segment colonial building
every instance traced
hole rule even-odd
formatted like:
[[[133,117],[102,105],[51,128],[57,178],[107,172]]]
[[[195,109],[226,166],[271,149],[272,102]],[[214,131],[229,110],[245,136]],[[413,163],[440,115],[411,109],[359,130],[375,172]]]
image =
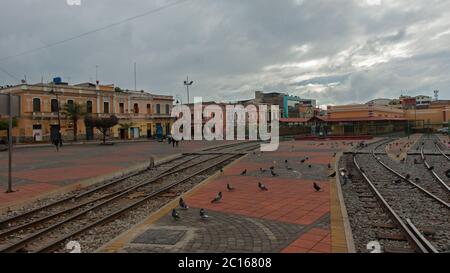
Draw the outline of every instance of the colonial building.
[[[90,83],[84,83],[70,86],[66,83],[56,84],[29,84],[25,83],[0,89],[0,93],[10,93],[20,96],[21,100],[20,116],[18,120],[18,126],[13,129],[13,137],[17,142],[48,141],[54,137],[60,129],[63,139],[72,140],[74,123],[63,113],[64,105],[78,104],[83,106],[87,114],[100,117],[105,117],[115,114],[119,119],[119,124],[110,130],[110,137],[117,138],[129,138],[152,137],[159,131],[164,135],[169,134],[172,122],[170,115],[173,102],[172,96],[157,95],[142,91],[138,92],[123,90],[112,85],[98,85]],[[84,119],[80,118],[77,123],[77,131],[78,139],[94,139],[98,133],[96,129],[85,126]]]

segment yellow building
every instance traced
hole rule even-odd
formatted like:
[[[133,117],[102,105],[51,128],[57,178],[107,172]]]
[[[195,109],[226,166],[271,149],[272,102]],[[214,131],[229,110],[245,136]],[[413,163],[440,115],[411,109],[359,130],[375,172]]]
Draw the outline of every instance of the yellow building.
[[[113,114],[117,116],[120,123],[110,130],[110,137],[119,138],[130,138],[151,137],[155,136],[158,127],[160,126],[164,135],[169,134],[173,120],[170,116],[173,102],[172,96],[156,95],[142,91],[138,92],[125,90],[109,85],[98,85],[87,83],[73,85],[63,84],[22,84],[0,89],[0,93],[11,93],[21,97],[21,112],[17,128],[13,128],[13,136],[17,142],[49,141],[58,131],[60,122],[62,137],[66,140],[73,140],[73,125],[63,112],[64,105],[73,103],[84,105],[86,112],[93,116],[106,117]],[[83,117],[77,123],[77,131],[78,139],[94,139],[99,133],[95,128],[86,128]],[[60,117],[58,121],[58,111]]]

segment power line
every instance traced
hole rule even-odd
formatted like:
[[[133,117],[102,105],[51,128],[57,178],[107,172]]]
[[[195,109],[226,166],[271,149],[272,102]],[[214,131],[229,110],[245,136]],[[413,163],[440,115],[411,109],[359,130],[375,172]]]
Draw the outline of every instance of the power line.
[[[180,0],[154,9],[137,15],[110,24],[90,31],[82,33],[78,35],[72,37],[39,47],[21,52],[17,54],[4,57],[0,58],[0,62],[13,58],[21,56],[52,47],[89,35],[98,32],[136,19],[142,17],[159,12],[166,9],[183,3],[190,0]]]
[[[0,71],[1,71],[10,77],[16,79],[14,80],[20,81],[20,79],[12,74],[6,70],[4,68],[0,67]]]

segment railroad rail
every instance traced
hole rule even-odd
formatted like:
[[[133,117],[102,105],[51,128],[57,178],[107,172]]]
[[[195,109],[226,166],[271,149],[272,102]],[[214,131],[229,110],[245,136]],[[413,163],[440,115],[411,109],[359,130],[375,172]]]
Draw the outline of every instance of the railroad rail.
[[[435,252],[436,254],[437,250],[434,247],[430,248],[431,244],[418,230],[417,228],[412,229],[410,225],[404,222],[401,218],[389,204],[386,200],[378,190],[374,184],[364,172],[361,168],[356,159],[356,155],[353,155],[353,162],[362,177],[363,177],[370,189],[384,209],[390,216],[391,219],[396,223],[397,227],[401,229],[407,237],[407,239],[410,244],[415,251],[423,253]],[[412,224],[411,220],[408,219],[410,224]]]
[[[78,235],[95,227],[111,221],[154,198],[191,180],[200,178],[205,173],[216,170],[239,157],[244,153],[237,151],[252,151],[260,145],[256,142],[248,142],[226,145],[215,148],[206,149],[214,154],[202,154],[176,158],[163,164],[158,165],[155,169],[159,169],[170,162],[176,164],[161,171],[152,172],[152,178],[144,177],[143,181],[133,181],[129,184],[124,183],[151,170],[146,170],[128,175],[81,193],[71,195],[62,199],[6,219],[0,222],[9,229],[0,232],[0,252],[14,252],[18,251],[35,252],[50,252],[59,248],[63,242],[74,236]],[[34,214],[55,206],[59,206],[63,208],[61,209],[44,216],[38,215],[33,218]],[[85,196],[91,196],[92,198],[82,202],[80,200]],[[121,185],[121,187],[111,189],[110,185]],[[74,205],[64,208],[66,203],[76,203]],[[69,228],[69,223],[79,228]],[[232,149],[234,153],[230,154],[226,149]],[[24,217],[32,220],[23,222]],[[93,213],[96,217],[89,217]],[[221,150],[225,154],[220,154]]]

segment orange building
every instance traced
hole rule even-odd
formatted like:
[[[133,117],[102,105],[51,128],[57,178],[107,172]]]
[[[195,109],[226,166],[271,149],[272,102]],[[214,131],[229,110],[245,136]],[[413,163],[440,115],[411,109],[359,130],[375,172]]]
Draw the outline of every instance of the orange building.
[[[98,85],[87,83],[73,85],[63,84],[23,84],[0,89],[0,93],[11,93],[21,97],[21,113],[17,127],[13,129],[13,136],[16,142],[50,141],[59,130],[59,122],[61,126],[61,133],[63,138],[67,140],[73,140],[73,123],[63,112],[64,105],[76,103],[84,106],[87,113],[94,116],[104,117],[113,114],[119,118],[119,124],[110,130],[110,137],[121,138],[135,138],[151,136],[155,134],[157,127],[161,127],[164,135],[170,132],[170,128],[173,121],[170,116],[173,100],[172,96],[155,95],[145,92],[124,91],[111,85]],[[77,131],[78,139],[93,139],[98,134],[94,128],[86,128],[83,117],[77,123]],[[60,121],[57,120],[59,111]]]

